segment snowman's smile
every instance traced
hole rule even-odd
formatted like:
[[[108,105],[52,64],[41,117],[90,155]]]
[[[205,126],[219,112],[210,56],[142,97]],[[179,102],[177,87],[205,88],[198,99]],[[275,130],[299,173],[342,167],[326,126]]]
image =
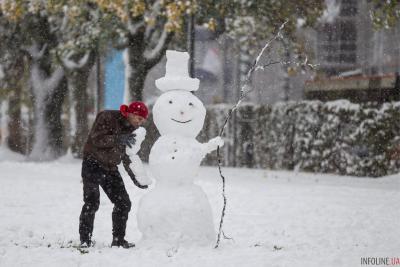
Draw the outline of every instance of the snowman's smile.
[[[179,123],[187,123],[193,120],[182,121],[176,120],[172,118],[170,119],[172,120]]]

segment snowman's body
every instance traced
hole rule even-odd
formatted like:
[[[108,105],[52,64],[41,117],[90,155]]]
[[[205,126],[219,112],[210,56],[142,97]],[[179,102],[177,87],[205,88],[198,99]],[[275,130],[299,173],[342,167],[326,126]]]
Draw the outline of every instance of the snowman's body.
[[[203,126],[206,111],[201,101],[188,90],[181,89],[173,90],[169,89],[158,98],[153,108],[153,114],[154,122],[161,135],[152,147],[149,158],[149,164],[150,170],[156,182],[155,187],[140,200],[138,212],[138,226],[143,235],[142,242],[155,245],[162,243],[172,246],[178,246],[183,244],[192,245],[197,244],[202,245],[211,244],[215,238],[215,231],[210,203],[202,188],[194,183],[194,179],[197,175],[201,161],[206,154],[223,145],[222,139],[217,137],[204,144],[200,143],[195,139]],[[172,58],[167,53],[168,61]]]
[[[156,141],[151,150],[149,161],[149,165],[153,175],[156,177],[158,185],[165,184],[177,186],[187,184],[193,184],[193,179],[197,174],[201,161],[205,154],[204,147],[201,143],[194,139],[177,135],[163,135]]]
[[[139,206],[138,217],[138,225],[140,230],[143,234],[143,240],[153,244],[157,244],[164,243],[172,246],[197,244],[202,245],[206,245],[213,241],[215,237],[215,233],[211,208],[207,197],[200,186],[194,184],[194,179],[197,174],[201,160],[203,156],[203,146],[195,140],[176,136],[161,136],[152,147],[149,160],[149,166],[151,171],[157,182],[153,190],[143,197]]]

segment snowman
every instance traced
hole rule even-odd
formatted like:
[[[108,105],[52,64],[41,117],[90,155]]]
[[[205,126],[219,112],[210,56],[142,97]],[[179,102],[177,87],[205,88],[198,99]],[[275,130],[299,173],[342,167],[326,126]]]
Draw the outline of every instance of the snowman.
[[[223,141],[219,136],[203,144],[198,142],[196,138],[203,126],[206,113],[205,105],[191,92],[197,90],[199,86],[199,80],[188,77],[188,52],[167,51],[166,76],[156,80],[156,85],[163,93],[154,104],[153,111],[154,122],[161,136],[157,139],[152,148],[149,157],[149,167],[153,177],[156,182],[152,190],[143,196],[139,204],[137,216],[139,229],[142,233],[142,244],[153,246],[160,244],[164,244],[176,249],[182,245],[210,245],[215,239],[215,231],[210,203],[202,188],[194,183],[194,179],[197,175],[202,160],[205,156],[223,145]]]

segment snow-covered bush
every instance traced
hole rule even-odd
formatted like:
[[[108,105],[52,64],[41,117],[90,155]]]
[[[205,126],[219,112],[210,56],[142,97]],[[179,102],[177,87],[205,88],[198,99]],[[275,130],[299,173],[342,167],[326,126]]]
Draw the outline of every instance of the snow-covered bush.
[[[295,170],[334,173],[348,175],[377,177],[396,172],[400,169],[400,163],[389,159],[389,151],[400,142],[400,103],[387,103],[380,105],[375,103],[355,104],[345,100],[340,100],[331,102],[309,101],[279,103],[269,106],[260,106],[249,104],[242,105],[238,108],[228,124],[224,134],[225,144],[221,151],[224,165],[263,168]],[[217,135],[220,130],[229,111],[230,106],[222,105],[208,107],[207,116],[201,138],[207,138]],[[205,160],[205,164],[214,166],[217,162],[216,155],[212,154]]]

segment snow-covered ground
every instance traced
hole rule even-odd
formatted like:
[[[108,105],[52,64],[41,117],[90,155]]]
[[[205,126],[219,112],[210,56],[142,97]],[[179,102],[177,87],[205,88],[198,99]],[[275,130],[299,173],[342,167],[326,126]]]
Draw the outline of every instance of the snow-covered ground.
[[[112,205],[102,191],[101,204],[95,220],[94,237],[96,244],[87,254],[82,254],[70,245],[78,242],[78,218],[82,203],[82,185],[80,181],[80,161],[66,158],[50,163],[21,162],[20,158],[0,150],[0,266],[136,266],[361,266],[360,257],[400,257],[400,175],[374,179],[277,171],[225,168],[228,203],[224,226],[224,232],[234,240],[222,240],[219,248],[204,247],[180,248],[177,253],[170,257],[162,249],[146,249],[138,247],[128,250],[108,247],[111,241],[111,219]],[[213,208],[216,227],[218,223],[222,205],[220,176],[216,167],[201,167],[198,182],[208,195]],[[123,177],[133,205],[128,223],[126,239],[137,242],[140,238],[135,215],[139,200],[146,192],[135,187],[128,177]]]

